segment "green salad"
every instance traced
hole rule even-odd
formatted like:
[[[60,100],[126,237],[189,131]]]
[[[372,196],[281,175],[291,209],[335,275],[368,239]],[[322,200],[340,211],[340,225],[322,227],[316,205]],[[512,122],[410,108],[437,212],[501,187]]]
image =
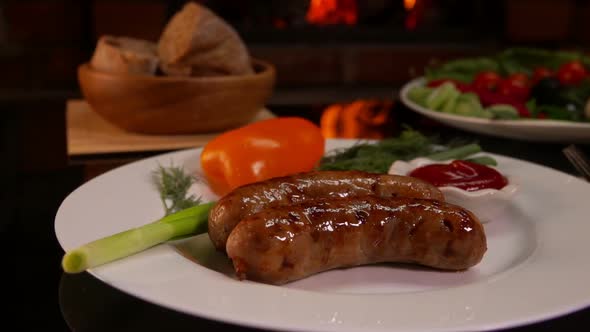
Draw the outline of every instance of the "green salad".
[[[516,120],[521,119],[547,119],[582,122],[590,122],[590,57],[582,52],[566,51],[554,51],[530,48],[511,48],[492,56],[457,59],[438,66],[431,66],[425,69],[426,83],[422,86],[415,86],[408,93],[407,97],[415,103],[431,110],[452,114],[489,119]]]

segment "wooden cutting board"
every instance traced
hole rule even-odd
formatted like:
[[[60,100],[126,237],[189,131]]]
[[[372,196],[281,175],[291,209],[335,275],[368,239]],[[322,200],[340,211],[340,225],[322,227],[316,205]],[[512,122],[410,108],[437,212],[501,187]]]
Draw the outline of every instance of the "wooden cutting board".
[[[221,133],[190,135],[147,135],[127,132],[111,124],[90,109],[85,100],[67,100],[66,118],[67,124],[67,147],[69,156],[77,156],[99,154],[174,150],[186,148],[201,147]],[[254,122],[275,117],[268,109],[262,109],[252,121]]]

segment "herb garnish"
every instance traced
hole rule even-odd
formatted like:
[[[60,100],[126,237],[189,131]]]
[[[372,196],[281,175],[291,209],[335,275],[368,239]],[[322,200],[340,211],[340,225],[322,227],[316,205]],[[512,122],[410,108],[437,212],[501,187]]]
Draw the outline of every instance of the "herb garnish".
[[[152,173],[152,180],[158,191],[163,205],[165,209],[165,215],[168,215],[202,203],[200,197],[196,197],[188,194],[190,188],[198,179],[197,177],[186,173],[186,172],[182,167],[172,165],[167,167],[158,164],[158,168]]]
[[[481,151],[480,146],[476,143],[458,139],[454,139],[443,143],[437,136],[428,137],[417,131],[407,127],[396,137],[387,138],[374,142],[359,142],[351,147],[335,150],[320,161],[318,170],[357,170],[376,173],[387,173],[392,164],[397,160],[407,161],[419,157],[430,157],[434,160],[455,159],[463,159]]]

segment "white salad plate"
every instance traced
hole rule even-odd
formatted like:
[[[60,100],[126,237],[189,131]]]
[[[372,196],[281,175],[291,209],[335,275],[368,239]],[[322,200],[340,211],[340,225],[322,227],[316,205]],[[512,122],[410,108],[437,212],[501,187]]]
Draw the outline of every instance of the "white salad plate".
[[[529,141],[563,143],[590,143],[590,123],[541,119],[529,119],[507,120],[484,119],[440,112],[426,108],[417,104],[408,98],[409,91],[414,87],[424,85],[426,81],[423,77],[419,77],[405,84],[400,91],[400,99],[410,109],[427,117],[449,126],[470,132],[500,137]]]
[[[192,315],[239,325],[277,330],[302,331],[424,331],[490,330],[524,325],[564,315],[590,305],[590,262],[588,258],[590,226],[590,185],[577,178],[555,170],[521,160],[491,154],[498,162],[497,170],[508,176],[518,178],[520,188],[511,205],[495,220],[484,224],[487,240],[488,250],[480,263],[464,272],[447,272],[409,265],[385,264],[334,270],[322,273],[282,286],[276,286],[235,279],[227,256],[214,250],[206,234],[157,246],[135,255],[89,270],[90,274],[109,285],[126,293],[157,305]],[[69,250],[90,241],[156,220],[164,214],[157,190],[150,183],[151,173],[160,165],[180,165],[190,172],[200,173],[198,148],[164,154],[125,165],[92,179],[75,190],[62,203],[55,218],[55,232],[63,250]],[[203,182],[193,188],[205,201],[218,199]],[[353,145],[355,140],[327,140],[327,150]]]

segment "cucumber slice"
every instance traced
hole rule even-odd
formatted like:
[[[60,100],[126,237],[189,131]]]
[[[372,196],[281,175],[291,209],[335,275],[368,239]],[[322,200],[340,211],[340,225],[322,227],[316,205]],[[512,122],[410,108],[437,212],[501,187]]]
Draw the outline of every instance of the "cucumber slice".
[[[466,101],[473,104],[474,106],[475,107],[479,109],[483,109],[483,107],[481,103],[478,95],[474,93],[468,92],[470,93],[465,93],[461,94],[460,99],[460,100],[465,101]]]
[[[493,117],[496,119],[518,119],[519,115],[518,110],[514,107],[510,105],[504,104],[496,104],[498,105],[493,105],[487,108],[488,111],[492,113]]]
[[[426,98],[425,105],[428,108],[434,110],[440,110],[444,104],[452,94],[452,91],[457,90],[455,86],[450,82],[446,82],[441,85],[433,90],[431,94]]]
[[[478,96],[474,93],[463,93],[457,98],[457,102],[455,108],[452,113],[465,116],[484,118],[492,118],[492,114],[488,111],[483,108],[480,101]]]
[[[425,106],[427,97],[432,93],[433,89],[428,87],[422,87],[418,86],[411,89],[408,93],[408,98],[412,101],[422,106]]]
[[[447,100],[442,107],[441,111],[445,113],[453,113],[454,108],[456,107],[457,101],[459,98],[461,94],[458,90],[451,90],[453,91],[449,92],[449,96]]]

